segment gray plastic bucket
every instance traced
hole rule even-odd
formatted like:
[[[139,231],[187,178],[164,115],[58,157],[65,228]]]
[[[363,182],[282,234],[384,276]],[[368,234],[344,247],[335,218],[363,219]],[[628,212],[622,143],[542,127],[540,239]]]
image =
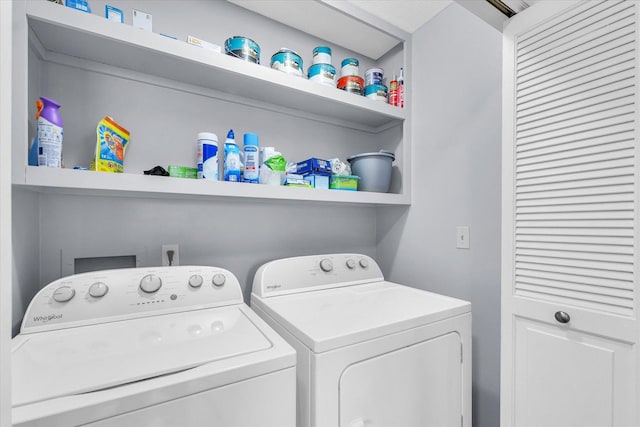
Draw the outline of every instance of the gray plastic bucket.
[[[395,153],[382,150],[378,152],[364,153],[351,156],[347,160],[351,163],[352,174],[360,177],[358,184],[358,191],[381,192],[388,192],[390,187],[392,170],[392,163],[395,159]]]

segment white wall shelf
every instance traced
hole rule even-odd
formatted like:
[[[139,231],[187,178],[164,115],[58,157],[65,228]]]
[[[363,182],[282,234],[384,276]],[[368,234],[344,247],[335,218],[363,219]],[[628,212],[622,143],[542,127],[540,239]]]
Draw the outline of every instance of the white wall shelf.
[[[26,11],[30,27],[45,50],[112,66],[195,85],[248,99],[329,118],[339,122],[349,122],[366,127],[375,132],[403,122],[406,117],[406,111],[396,107],[278,71],[264,65],[259,65],[190,45],[185,42],[168,38],[158,34],[136,29],[129,25],[111,22],[99,16],[81,12],[49,2],[27,2]]]
[[[240,198],[303,201],[360,205],[409,205],[409,197],[398,194],[354,191],[334,190],[270,186],[258,184],[236,183],[156,176],[149,176],[141,174],[109,173],[80,170],[27,166],[25,172],[26,180],[24,186],[44,192],[80,195],[159,198],[176,199],[194,199],[209,200],[213,197],[220,198]]]
[[[154,33],[134,28],[130,25],[111,22],[100,16],[81,12],[46,1],[29,1],[24,4],[32,46],[46,59],[49,55],[83,61],[110,69],[118,69],[151,79],[158,78],[207,90],[267,109],[275,109],[285,113],[319,117],[320,121],[348,127],[372,134],[382,133],[395,126],[403,126],[406,132],[408,111],[272,69],[268,66],[255,64],[198,47]],[[405,181],[401,194],[319,190],[204,181],[130,174],[97,173],[70,169],[51,169],[25,166],[14,173],[14,185],[27,187],[39,191],[80,195],[167,198],[193,198],[209,201],[211,197],[325,202],[377,206],[410,204],[410,186]],[[404,163],[402,169],[408,170],[408,164]]]

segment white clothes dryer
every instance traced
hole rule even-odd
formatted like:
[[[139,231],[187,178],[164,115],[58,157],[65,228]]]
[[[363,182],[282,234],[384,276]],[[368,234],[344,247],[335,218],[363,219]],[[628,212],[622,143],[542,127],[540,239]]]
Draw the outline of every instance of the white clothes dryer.
[[[266,426],[295,426],[295,351],[244,303],[237,277],[223,268],[198,266],[180,266],[110,270],[79,274],[59,279],[44,287],[32,300],[25,314],[20,333],[12,340],[12,414],[14,426],[28,427],[43,426],[141,427]]]
[[[468,302],[385,281],[379,267],[371,257],[357,254],[333,254],[280,259],[261,266],[254,279],[250,306],[297,350],[297,403],[299,427],[423,427],[471,427],[471,306]]]

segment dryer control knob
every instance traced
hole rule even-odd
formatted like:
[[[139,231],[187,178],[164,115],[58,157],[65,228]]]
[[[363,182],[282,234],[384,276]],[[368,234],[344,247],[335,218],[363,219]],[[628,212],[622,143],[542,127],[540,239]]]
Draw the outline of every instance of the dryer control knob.
[[[75,291],[72,287],[68,286],[61,286],[54,291],[53,298],[56,302],[66,302],[72,299],[75,295]]]
[[[188,281],[189,286],[193,288],[200,288],[203,283],[203,277],[200,275],[191,275]]]
[[[107,294],[107,293],[109,289],[108,287],[105,283],[101,282],[94,282],[89,288],[89,295],[95,298],[100,298]]]
[[[365,258],[361,258],[359,262],[360,266],[365,269],[368,268],[369,264],[368,260]]]
[[[350,269],[354,269],[356,266],[356,264],[354,260],[352,259],[347,259],[346,264],[346,266]]]
[[[321,270],[325,272],[329,272],[333,270],[333,264],[331,260],[329,259],[322,259],[320,262],[320,266]]]
[[[225,285],[226,279],[225,275],[221,273],[218,273],[213,276],[212,281],[213,285],[214,285],[218,287]]]
[[[139,287],[143,292],[148,293],[152,293],[156,292],[160,289],[162,285],[162,281],[160,277],[154,274],[148,274],[141,279]]]

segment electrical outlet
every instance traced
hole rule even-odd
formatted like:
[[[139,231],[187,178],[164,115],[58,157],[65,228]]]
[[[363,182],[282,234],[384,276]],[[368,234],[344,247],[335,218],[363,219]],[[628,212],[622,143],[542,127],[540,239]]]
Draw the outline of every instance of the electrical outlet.
[[[179,244],[163,244],[162,247],[162,266],[176,266],[180,265],[179,260]],[[173,257],[170,262],[169,255],[169,251],[173,251]]]
[[[469,249],[470,247],[470,241],[469,226],[456,226],[456,248]]]

